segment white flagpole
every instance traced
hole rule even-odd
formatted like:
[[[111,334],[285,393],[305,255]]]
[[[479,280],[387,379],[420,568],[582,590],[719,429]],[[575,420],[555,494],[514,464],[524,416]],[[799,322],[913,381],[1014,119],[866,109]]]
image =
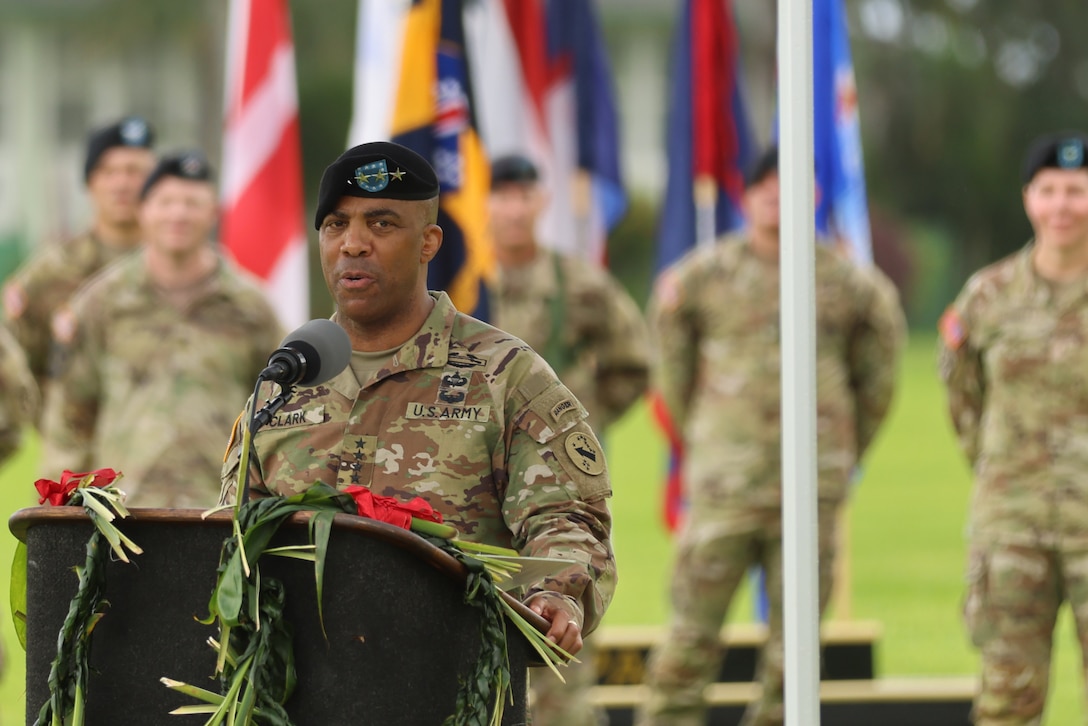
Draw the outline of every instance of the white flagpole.
[[[717,181],[709,173],[697,176],[693,183],[693,196],[695,204],[695,214],[696,244],[700,247],[707,247],[713,245],[716,241],[716,228]]]
[[[778,47],[780,130],[781,229],[780,258],[783,500],[783,604],[785,652],[785,713],[787,726],[818,726],[820,721],[816,463],[814,224],[813,89],[812,0],[778,0]]]

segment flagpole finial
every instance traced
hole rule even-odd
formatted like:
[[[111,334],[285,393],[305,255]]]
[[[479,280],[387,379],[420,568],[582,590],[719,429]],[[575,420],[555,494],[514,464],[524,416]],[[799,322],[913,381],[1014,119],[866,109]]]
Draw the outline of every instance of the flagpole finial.
[[[702,208],[715,205],[717,201],[718,191],[717,183],[713,176],[706,174],[701,174],[696,176],[693,182],[693,194],[696,206]]]

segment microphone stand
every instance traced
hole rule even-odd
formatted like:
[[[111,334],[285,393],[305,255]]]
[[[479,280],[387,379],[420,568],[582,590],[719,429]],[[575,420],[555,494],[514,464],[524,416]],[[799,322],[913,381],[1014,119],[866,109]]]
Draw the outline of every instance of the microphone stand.
[[[268,424],[272,418],[285,404],[293,395],[295,390],[293,385],[282,386],[280,394],[266,402],[264,407],[260,411],[256,413],[251,424],[251,430],[254,434],[262,427]]]
[[[294,394],[295,390],[294,386],[289,384],[280,384],[280,393],[266,402],[259,412],[255,410],[261,383],[268,379],[263,375],[258,377],[250,402],[248,416],[243,416],[243,426],[238,477],[236,484],[236,493],[235,510],[236,514],[241,505],[249,500],[250,488],[250,475],[249,460],[252,447],[252,437],[260,428],[268,424],[274,416]]]

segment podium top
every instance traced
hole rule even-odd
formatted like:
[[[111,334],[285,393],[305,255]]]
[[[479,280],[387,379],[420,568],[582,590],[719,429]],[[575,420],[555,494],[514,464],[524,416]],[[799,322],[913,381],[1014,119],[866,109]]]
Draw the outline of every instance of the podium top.
[[[334,526],[342,531],[351,532],[360,536],[382,541],[408,552],[458,582],[464,582],[468,571],[456,558],[422,538],[402,528],[376,520],[344,514],[335,514]],[[139,525],[160,525],[219,527],[229,530],[232,520],[231,513],[226,510],[215,512],[205,517],[202,509],[129,508],[131,520]],[[8,519],[9,530],[25,544],[29,528],[39,525],[85,522],[89,519],[82,508],[66,506],[55,507],[38,506],[18,510]],[[525,620],[542,633],[547,633],[549,622],[509,594],[501,592],[502,596]],[[306,527],[313,516],[310,512],[294,513],[283,522],[285,527]]]

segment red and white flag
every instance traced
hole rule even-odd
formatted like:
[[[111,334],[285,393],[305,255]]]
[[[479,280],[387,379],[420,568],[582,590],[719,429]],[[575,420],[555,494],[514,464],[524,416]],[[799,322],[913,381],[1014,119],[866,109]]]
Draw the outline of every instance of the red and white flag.
[[[261,279],[282,324],[291,329],[309,319],[308,267],[294,53],[287,0],[232,0],[228,31],[223,159],[221,240],[226,251],[242,267]]]

